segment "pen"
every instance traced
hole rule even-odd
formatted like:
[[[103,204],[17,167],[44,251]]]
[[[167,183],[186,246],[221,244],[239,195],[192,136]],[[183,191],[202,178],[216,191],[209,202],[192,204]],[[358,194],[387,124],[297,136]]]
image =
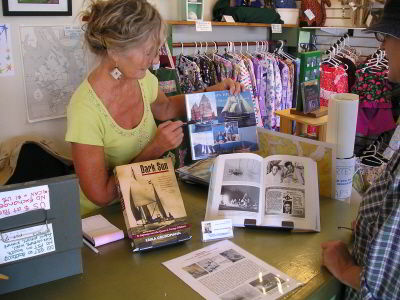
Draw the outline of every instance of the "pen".
[[[95,247],[90,244],[90,242],[88,242],[84,237],[83,239],[83,243],[88,247],[94,252],[97,254],[99,254],[99,250],[95,248]]]
[[[183,122],[181,126],[185,126],[198,123],[197,121],[191,120],[192,121],[184,122]]]

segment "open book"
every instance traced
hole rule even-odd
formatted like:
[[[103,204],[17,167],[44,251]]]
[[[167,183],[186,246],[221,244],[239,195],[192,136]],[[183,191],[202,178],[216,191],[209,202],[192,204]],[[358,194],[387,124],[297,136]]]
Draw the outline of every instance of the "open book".
[[[215,160],[209,188],[208,199],[205,220],[231,218],[234,226],[258,226],[286,228],[310,231],[320,231],[318,176],[316,163],[310,158],[285,155],[275,155],[263,158],[255,154],[231,154],[221,155]]]
[[[187,118],[190,123],[188,127],[192,158],[194,160],[204,159],[210,157],[214,157],[220,154],[239,152],[250,152],[258,150],[256,124],[256,120],[251,95],[248,91],[243,92],[238,95],[232,95],[227,91],[199,93],[185,95],[185,99]]]
[[[119,166],[116,167],[114,171],[123,212],[129,238],[133,239],[132,246],[134,251],[144,250],[184,241],[191,238],[190,231],[190,226],[187,222],[186,217],[187,217],[184,205],[174,171],[173,165],[170,158],[167,158]]]

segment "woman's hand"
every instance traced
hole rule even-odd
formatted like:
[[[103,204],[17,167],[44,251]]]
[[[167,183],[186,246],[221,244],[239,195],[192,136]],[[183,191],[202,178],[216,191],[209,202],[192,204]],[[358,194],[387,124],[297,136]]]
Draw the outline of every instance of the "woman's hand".
[[[173,121],[167,121],[160,124],[157,129],[156,135],[153,141],[154,146],[161,150],[162,154],[163,153],[169,150],[177,148],[182,142],[184,134],[182,128],[181,128],[183,123],[180,121],[171,122]]]
[[[229,90],[232,95],[236,95],[244,91],[244,85],[239,83],[240,82],[235,82],[235,81],[229,78],[213,86],[208,87],[206,90],[209,91],[218,91]]]

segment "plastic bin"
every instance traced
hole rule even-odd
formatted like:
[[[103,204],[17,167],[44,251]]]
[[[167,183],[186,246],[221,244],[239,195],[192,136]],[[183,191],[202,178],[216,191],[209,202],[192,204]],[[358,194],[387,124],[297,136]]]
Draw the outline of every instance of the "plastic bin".
[[[296,25],[298,24],[299,16],[299,12],[300,10],[296,8],[277,8],[276,10],[279,14],[281,18],[284,22],[284,24],[291,24]]]

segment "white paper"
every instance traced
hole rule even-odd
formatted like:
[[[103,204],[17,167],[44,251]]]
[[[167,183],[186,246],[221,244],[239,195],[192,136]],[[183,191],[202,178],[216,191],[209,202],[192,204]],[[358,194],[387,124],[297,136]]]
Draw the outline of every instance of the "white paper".
[[[82,30],[80,26],[77,26],[68,25],[64,26],[64,33],[65,37],[74,38],[79,38],[82,34]]]
[[[352,187],[352,179],[354,174],[355,162],[355,157],[348,159],[337,159],[336,162],[336,200],[347,200],[351,197]]]
[[[327,135],[326,140],[330,143],[336,144],[336,157],[345,159],[353,157],[356,131],[359,97],[358,95],[354,94],[342,93],[344,94],[336,94],[331,97],[329,101],[328,116]]]
[[[43,209],[47,210],[50,209],[50,202],[49,189],[47,185],[42,185],[44,186],[40,186],[16,190],[4,192],[0,193],[0,219],[38,209]]]
[[[212,32],[212,25],[210,21],[196,21],[196,31],[201,32]]]
[[[82,219],[82,227],[83,235],[92,242],[96,246],[100,246],[117,240],[124,239],[124,232],[112,224],[106,219],[101,215],[96,215],[86,218]]]
[[[282,24],[271,24],[272,33],[282,33]]]
[[[309,20],[312,20],[316,17],[315,16],[311,10],[310,9],[306,9],[308,10],[304,11],[304,13],[307,17]]]
[[[0,235],[0,264],[7,263],[52,252],[56,250],[55,245],[52,224],[44,224],[9,232],[2,232]]]
[[[224,240],[172,260],[163,263],[167,268],[202,296],[207,299],[257,299],[276,299],[281,297],[296,288],[302,285],[302,283],[291,278],[228,240]]]
[[[202,239],[204,242],[219,239],[227,238],[231,238],[233,237],[233,233],[232,220],[230,219],[220,219],[222,220],[205,221],[201,222],[202,230],[202,234],[203,238]]]
[[[222,20],[223,21],[231,23],[235,23],[235,21],[232,16],[227,15],[223,15]]]
[[[12,46],[11,35],[11,28],[10,24],[8,24],[0,23],[0,77],[11,76],[15,75],[15,66],[13,60]]]

